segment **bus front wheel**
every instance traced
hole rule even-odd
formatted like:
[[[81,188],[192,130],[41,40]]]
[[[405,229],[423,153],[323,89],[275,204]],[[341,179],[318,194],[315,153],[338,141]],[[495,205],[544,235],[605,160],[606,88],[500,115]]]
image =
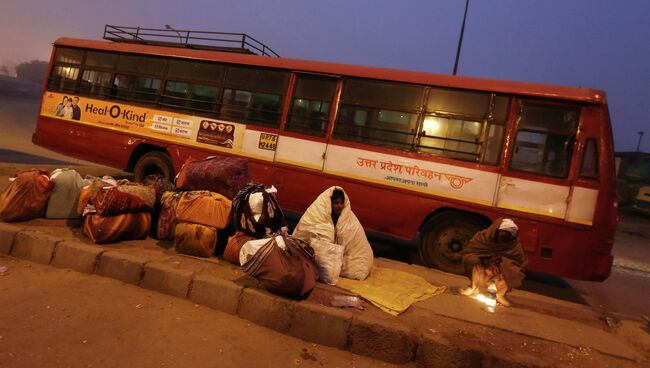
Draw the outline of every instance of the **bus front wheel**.
[[[141,156],[136,163],[133,172],[135,182],[142,182],[149,175],[155,174],[160,175],[173,182],[174,178],[174,170],[172,161],[168,154],[158,151],[150,151]]]
[[[461,252],[475,233],[486,226],[479,217],[470,214],[458,212],[446,212],[433,216],[424,226],[421,233],[419,245],[420,254],[423,261],[428,267],[434,267],[446,272],[458,274],[464,274],[465,270],[463,265]]]

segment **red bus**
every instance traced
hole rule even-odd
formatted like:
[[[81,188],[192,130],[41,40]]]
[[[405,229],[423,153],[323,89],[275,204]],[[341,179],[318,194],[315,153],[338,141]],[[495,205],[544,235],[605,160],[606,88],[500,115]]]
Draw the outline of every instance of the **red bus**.
[[[302,213],[318,194],[331,185],[342,185],[352,199],[355,213],[368,231],[417,242],[424,263],[453,273],[463,271],[458,253],[475,232],[503,215],[514,219],[520,228],[521,239],[529,258],[529,270],[577,279],[602,281],[609,276],[613,259],[611,253],[617,220],[612,132],[605,93],[598,90],[434,74],[275,57],[245,53],[246,35],[238,48],[199,47],[188,43],[190,32],[182,43],[144,41],[139,37],[118,42],[121,37],[105,37],[111,41],[62,38],[55,41],[34,139],[35,144],[67,155],[133,172],[137,180],[154,171],[173,177],[187,158],[234,155],[248,158],[252,179],[278,188],[280,205],[291,212]]]

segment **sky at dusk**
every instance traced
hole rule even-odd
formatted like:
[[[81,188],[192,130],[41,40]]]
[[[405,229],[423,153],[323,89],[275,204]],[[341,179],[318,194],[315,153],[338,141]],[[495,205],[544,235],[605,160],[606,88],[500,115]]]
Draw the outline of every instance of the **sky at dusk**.
[[[49,60],[52,42],[59,37],[101,39],[105,24],[162,28],[168,23],[177,29],[247,33],[267,44],[282,56],[296,58],[451,74],[453,66],[465,0],[392,1],[378,0],[277,1],[261,0],[218,1],[116,0],[85,1],[81,0],[1,0],[0,6],[0,65],[11,65],[35,59]],[[616,151],[636,150],[639,130],[647,132],[641,147],[644,152],[650,151],[650,12],[650,0],[470,0],[467,22],[458,74],[460,75],[603,89],[607,93],[615,136]]]

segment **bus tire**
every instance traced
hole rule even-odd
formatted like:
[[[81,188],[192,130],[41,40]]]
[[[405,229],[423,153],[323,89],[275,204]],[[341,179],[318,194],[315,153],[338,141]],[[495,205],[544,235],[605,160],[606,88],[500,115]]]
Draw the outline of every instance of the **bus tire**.
[[[142,182],[149,175],[154,174],[158,174],[173,182],[174,178],[174,170],[172,161],[168,154],[158,151],[150,151],[141,156],[136,163],[133,170],[134,178],[135,182]]]
[[[476,232],[485,228],[484,222],[477,216],[466,213],[451,211],[447,211],[436,215],[427,221],[423,228],[420,236],[419,247],[420,254],[423,261],[427,266],[437,268],[443,271],[456,274],[465,274],[465,270],[462,262],[462,257],[460,253]]]

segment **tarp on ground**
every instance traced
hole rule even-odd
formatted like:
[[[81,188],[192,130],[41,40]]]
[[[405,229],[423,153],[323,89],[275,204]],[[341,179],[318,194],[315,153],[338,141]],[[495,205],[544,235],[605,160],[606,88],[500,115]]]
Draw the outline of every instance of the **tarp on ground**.
[[[344,278],[339,279],[338,286],[357,294],[370,302],[382,310],[392,315],[396,316],[403,312],[413,304],[419,301],[425,300],[433,296],[441,294],[446,290],[446,286],[433,286],[423,278],[419,276],[401,271],[385,268],[380,268],[376,267],[372,271],[369,277],[364,280],[356,280]]]

